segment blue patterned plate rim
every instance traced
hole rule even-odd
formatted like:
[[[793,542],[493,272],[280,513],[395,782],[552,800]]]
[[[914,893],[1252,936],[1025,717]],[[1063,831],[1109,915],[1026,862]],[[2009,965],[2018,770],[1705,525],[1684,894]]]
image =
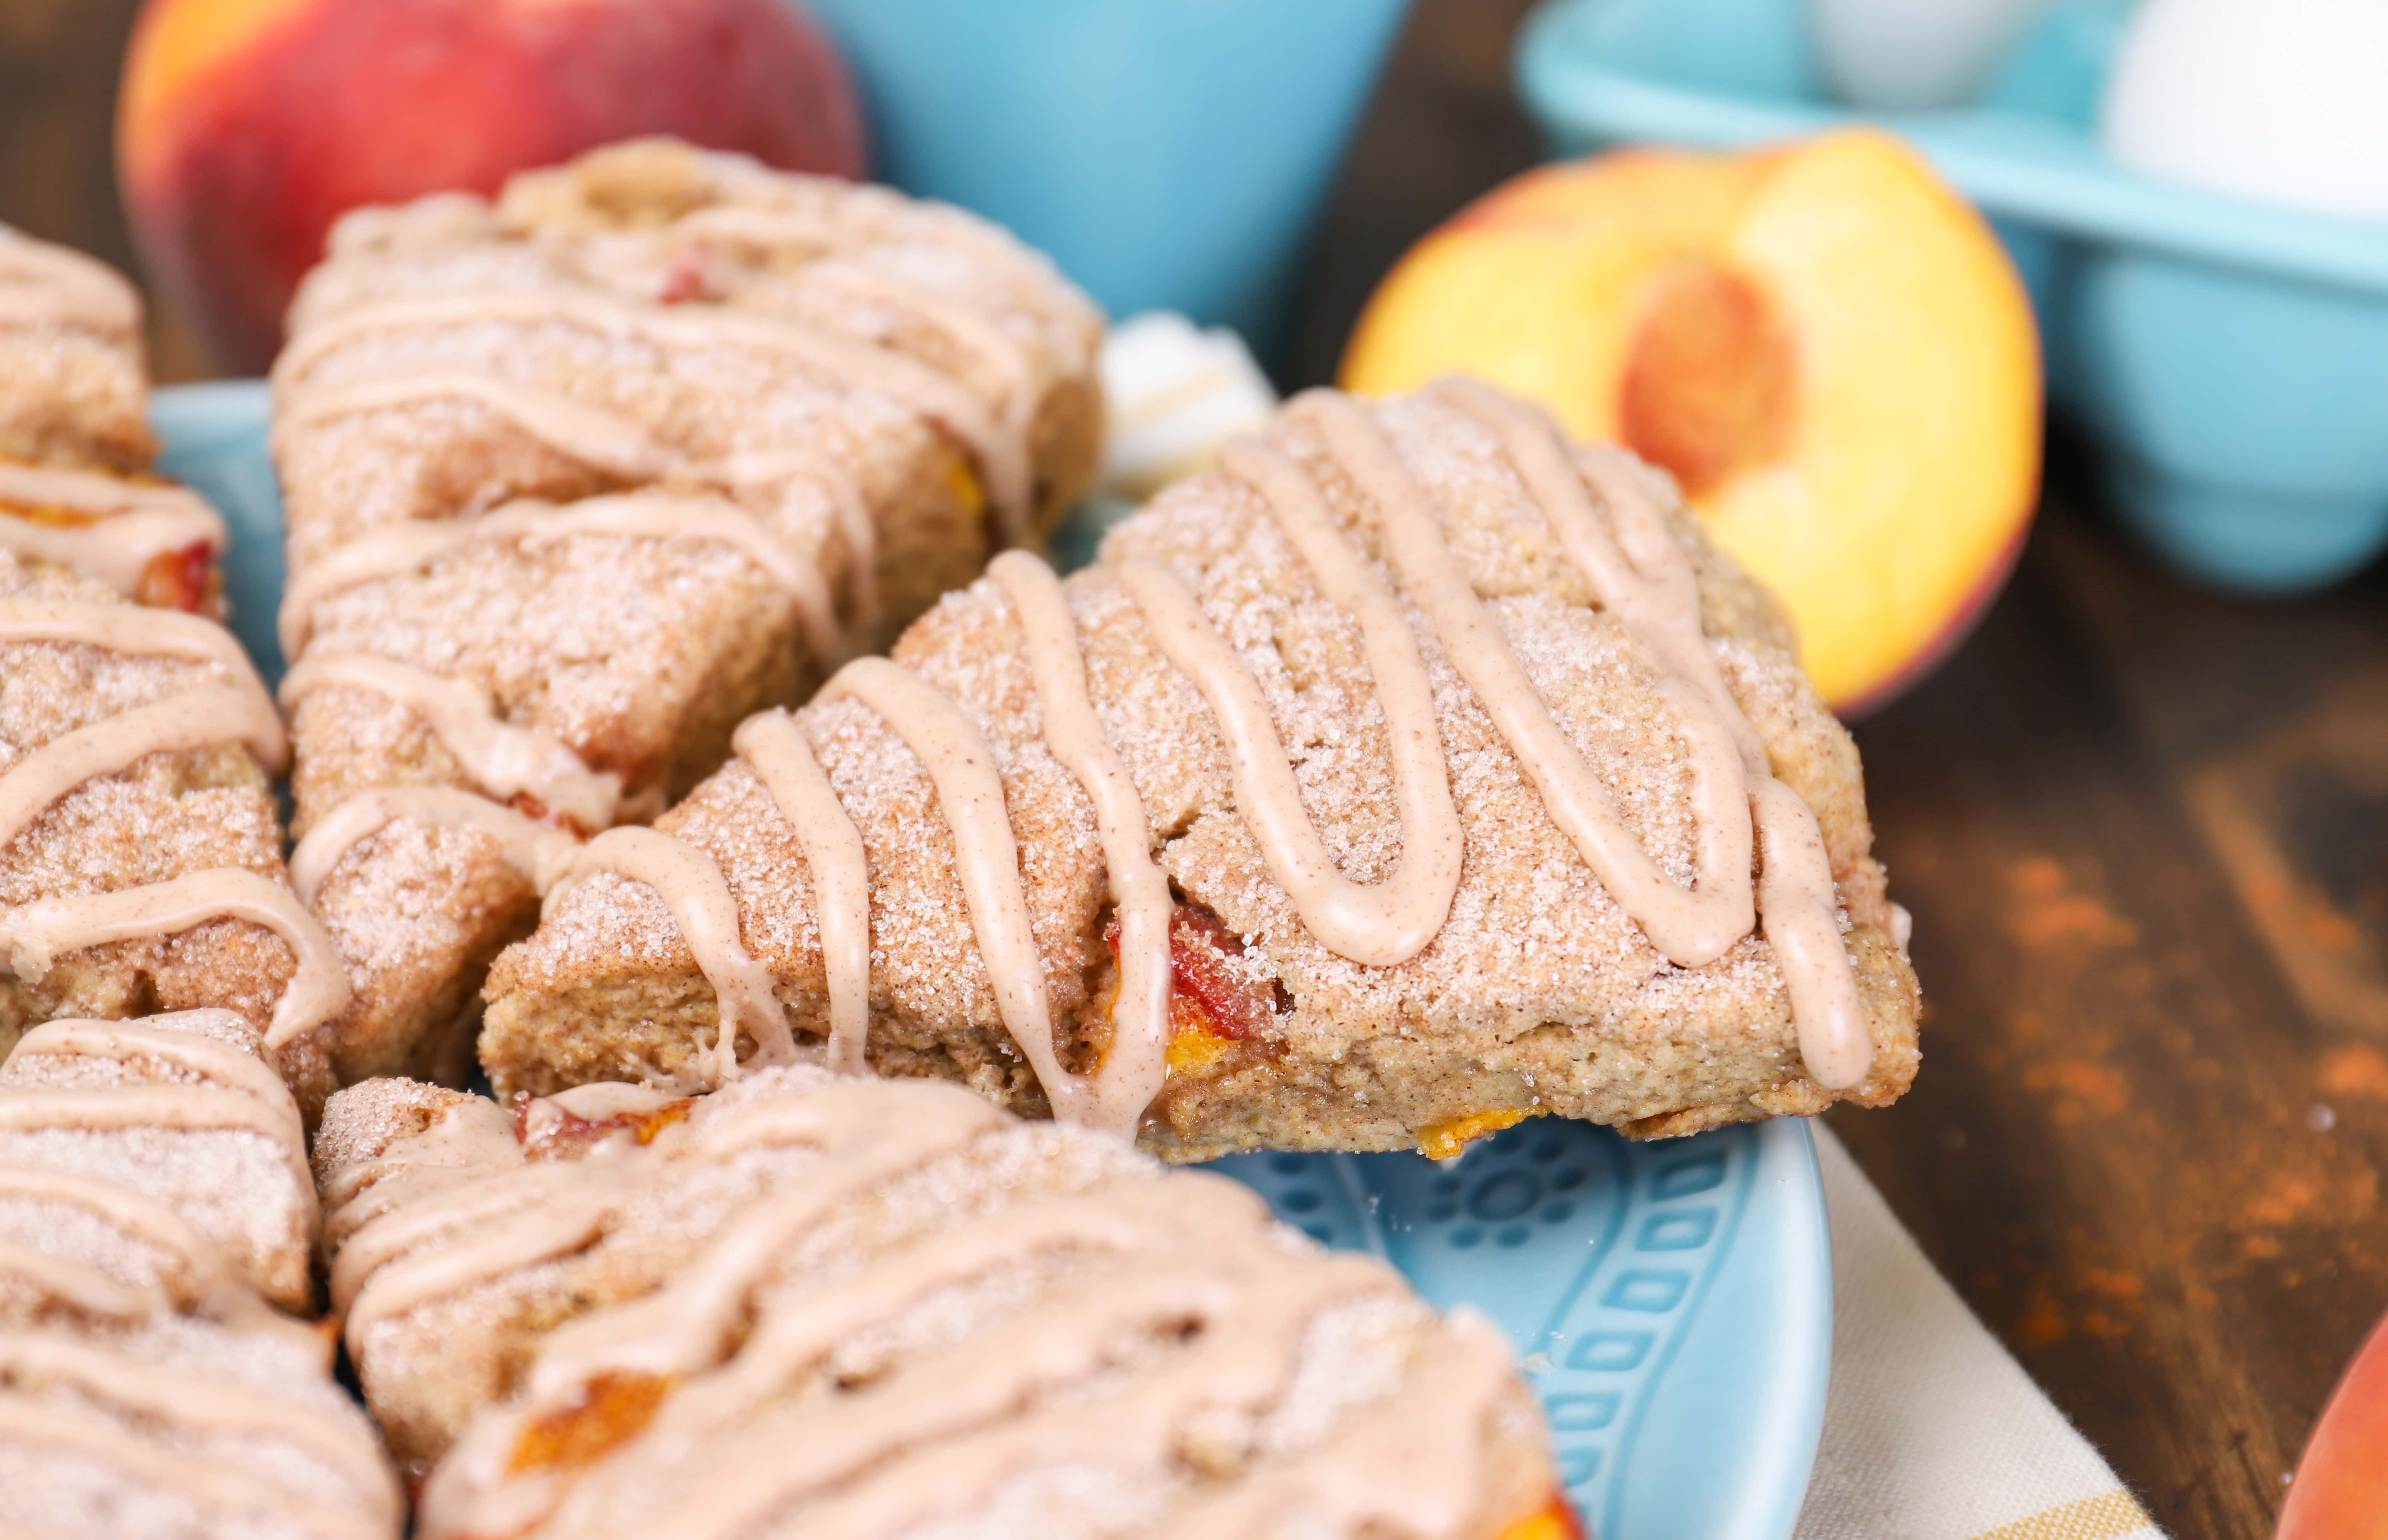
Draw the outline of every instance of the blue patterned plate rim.
[[[1536,1118],[1475,1144],[1459,1160],[1436,1164],[1416,1155],[1237,1155],[1209,1167],[1256,1189],[1285,1220],[1329,1245],[1371,1252],[1402,1269],[1436,1305],[1477,1308],[1510,1332],[1546,1410],[1568,1489],[1601,1540],[1787,1540],[1798,1514],[1821,1432],[1832,1333],[1832,1262],[1819,1172],[1809,1128],[1789,1118],[1642,1145],[1589,1125]],[[224,567],[235,629],[272,680],[282,668],[273,627],[283,579],[279,502],[266,448],[267,390],[258,380],[162,388],[151,411],[163,444],[159,468],[197,488],[225,514],[234,536]],[[1090,550],[1089,529],[1079,528],[1073,548]]]

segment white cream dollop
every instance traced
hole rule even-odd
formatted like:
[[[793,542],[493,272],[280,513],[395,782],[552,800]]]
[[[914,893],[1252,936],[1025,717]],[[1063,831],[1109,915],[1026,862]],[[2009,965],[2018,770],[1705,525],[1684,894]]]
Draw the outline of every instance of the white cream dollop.
[[[1206,467],[1226,439],[1264,428],[1277,402],[1275,391],[1238,334],[1223,328],[1200,329],[1184,315],[1151,311],[1130,318],[1111,330],[1100,353],[1099,370],[1108,413],[1102,490],[1138,502],[1170,482]]]

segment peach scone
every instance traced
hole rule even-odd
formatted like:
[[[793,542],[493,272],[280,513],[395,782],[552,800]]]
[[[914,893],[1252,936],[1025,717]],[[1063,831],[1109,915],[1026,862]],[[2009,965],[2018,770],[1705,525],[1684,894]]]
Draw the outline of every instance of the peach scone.
[[[227,538],[222,519],[195,494],[146,474],[157,447],[146,419],[147,375],[141,347],[139,297],[121,275],[91,258],[0,227],[0,549],[27,563],[66,567],[146,604],[215,615],[222,591],[213,565]]]
[[[502,1093],[625,1079],[683,1091],[726,1084],[751,1067],[814,1056],[840,1070],[956,1078],[1010,1108],[1132,1132],[1164,1159],[1197,1160],[1236,1150],[1433,1148],[1543,1112],[1651,1135],[1900,1095],[1916,1067],[1917,986],[1870,837],[1855,747],[1801,673],[1779,606],[1707,540],[1663,477],[1618,450],[1570,445],[1538,410],[1457,379],[1381,403],[1316,391],[1111,532],[1095,565],[1066,579],[1016,553],[919,620],[888,658],[851,662],[802,711],[762,713],[738,729],[735,758],[651,828],[607,833],[577,854],[536,932],[492,968],[482,1060]]]
[[[296,761],[297,878],[346,958],[356,997],[335,1037],[341,1078],[402,1071],[452,1079],[466,1069],[488,960],[529,927],[543,879],[580,838],[650,817],[719,764],[743,717],[801,697],[843,658],[871,649],[1002,546],[1035,538],[1086,481],[1099,455],[1098,312],[1042,259],[972,216],[870,187],[769,172],[741,159],[650,140],[517,178],[493,203],[452,195],[348,217],[293,308],[291,341],[275,366],[275,454],[286,495],[290,579],[281,620]]]
[[[319,1327],[282,1315],[257,1290],[301,1308],[309,1303],[316,1212],[296,1102],[257,1052],[256,1030],[231,1012],[205,1011],[132,1021],[53,1021],[20,1040],[0,1073],[0,1530],[25,1535],[105,1535],[137,1540],[395,1540],[403,1514],[395,1475],[367,1419],[330,1377],[330,1340]]]
[[[45,1019],[65,1015],[118,1017],[206,1006],[233,1007],[265,1034],[267,1055],[315,1109],[330,1086],[321,1031],[348,1003],[341,960],[286,884],[280,815],[267,778],[286,762],[286,731],[250,660],[218,623],[224,524],[197,496],[142,472],[155,448],[147,425],[137,298],[121,277],[92,260],[0,230],[0,1047]]]
[[[1379,1259],[1323,1250],[1274,1221],[1255,1193],[1212,1174],[1171,1174],[1095,1130],[1017,1121],[955,1085],[849,1079],[809,1066],[778,1066],[693,1100],[623,1086],[591,1086],[516,1107],[400,1079],[366,1082],[334,1097],[317,1149],[336,1295],[368,1400],[408,1469],[426,1472],[417,1522],[424,1536],[870,1537],[1254,1537],[1557,1540],[1571,1530],[1536,1407],[1497,1329],[1470,1314],[1439,1317]]]
[[[298,1312],[311,1308],[317,1210],[299,1110],[288,1088],[260,1056],[261,1037],[254,1026],[234,1012],[211,1009],[125,1021],[52,1021],[23,1037],[0,1069],[0,1171],[15,1174],[48,1173],[73,1181],[100,1181],[171,1208],[214,1247],[237,1277],[279,1305]]]
[[[286,882],[280,816],[268,775],[286,763],[285,727],[251,663],[229,631],[203,617],[131,604],[102,581],[0,553],[0,1045],[53,1017],[122,1017],[210,1006],[235,1009],[262,1033],[264,1051],[312,1112],[331,1088],[325,1030],[347,1005],[349,988],[338,952]]]

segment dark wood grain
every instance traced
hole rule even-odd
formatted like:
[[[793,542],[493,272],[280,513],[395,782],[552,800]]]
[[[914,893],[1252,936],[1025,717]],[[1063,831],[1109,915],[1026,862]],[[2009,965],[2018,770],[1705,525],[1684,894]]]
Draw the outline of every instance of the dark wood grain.
[[[127,272],[136,271],[132,244],[115,191],[113,121],[121,56],[141,0],[0,0],[0,223],[91,252]],[[188,333],[171,313],[152,313],[150,332],[153,374],[161,380],[187,379],[199,371],[198,358]]]
[[[2376,578],[2295,605],[2233,604],[2172,580],[2107,529],[2080,457],[2059,460],[2047,508],[2009,592],[1949,666],[1860,730],[1883,854],[1917,921],[1915,952],[1929,999],[1924,1073],[1899,1107],[1832,1119],[1935,1261],[2178,1536],[2237,1538],[2267,1531],[2288,1470],[2342,1364],[2388,1298],[2388,1234],[2378,1187],[2388,1147],[2388,584]],[[1278,372],[1291,385],[1323,381],[1368,288],[1412,238],[1539,152],[1508,92],[1509,41],[1524,0],[1422,0],[1327,210]],[[133,0],[0,0],[0,218],[123,262],[129,256],[108,172],[114,69]]]

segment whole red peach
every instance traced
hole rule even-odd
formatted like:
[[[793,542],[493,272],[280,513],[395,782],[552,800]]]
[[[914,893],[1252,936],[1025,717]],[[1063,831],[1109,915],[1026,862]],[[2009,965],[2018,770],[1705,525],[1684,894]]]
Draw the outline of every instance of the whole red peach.
[[[2275,1540],[2388,1540],[2388,1318],[2383,1318],[2346,1368],[2303,1454],[2280,1515]]]
[[[852,80],[827,36],[788,0],[149,0],[135,27],[120,102],[119,169],[129,213],[152,274],[185,313],[221,367],[260,369],[279,345],[283,312],[298,279],[320,257],[327,227],[346,210],[450,189],[492,192],[511,172],[562,160],[596,145],[647,134],[672,134],[710,147],[742,150],[782,168],[857,176],[867,169],[864,135]]]

